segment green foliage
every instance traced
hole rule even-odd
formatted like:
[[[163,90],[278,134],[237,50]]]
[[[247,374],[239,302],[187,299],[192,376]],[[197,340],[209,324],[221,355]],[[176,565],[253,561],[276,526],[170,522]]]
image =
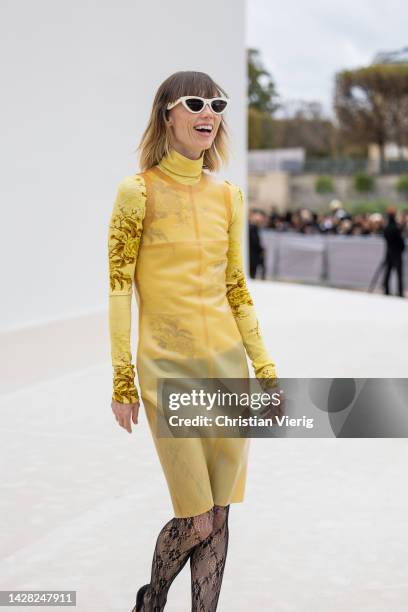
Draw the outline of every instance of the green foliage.
[[[370,201],[359,201],[357,202],[353,201],[345,202],[344,207],[346,211],[353,215],[360,214],[369,213],[367,214],[375,213],[379,213],[384,214],[386,210],[387,206],[389,206],[389,200],[378,199]]]
[[[375,185],[375,181],[373,177],[363,172],[357,172],[354,176],[354,189],[359,192],[368,192],[373,191]]]
[[[272,117],[268,114],[264,112],[261,112],[254,108],[248,108],[248,150],[257,149],[269,149],[274,147],[274,125]]]
[[[278,96],[271,74],[265,69],[259,56],[259,50],[252,48],[247,50],[248,97],[248,106],[263,113],[273,114],[280,105],[275,100]]]
[[[322,175],[317,178],[315,182],[315,190],[316,192],[321,194],[332,193],[334,192],[334,187],[332,177],[327,175]]]
[[[397,191],[405,195],[408,195],[408,174],[404,174],[406,175],[401,175],[397,182],[396,187]]]

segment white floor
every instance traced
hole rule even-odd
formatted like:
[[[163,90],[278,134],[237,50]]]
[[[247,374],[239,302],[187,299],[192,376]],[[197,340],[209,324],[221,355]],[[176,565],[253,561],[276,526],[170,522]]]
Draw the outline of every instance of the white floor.
[[[94,336],[88,334],[78,371],[73,368],[77,348],[61,355],[57,348],[72,340],[73,321],[68,327],[70,336],[56,338],[56,332],[41,330],[41,343],[35,342],[35,330],[6,339],[7,352],[1,356],[8,379],[2,382],[0,449],[2,470],[0,508],[0,589],[76,589],[78,611],[131,612],[137,587],[148,581],[157,532],[172,515],[171,503],[143,412],[138,426],[131,435],[117,425],[110,408],[111,370],[107,357],[106,314],[93,317]],[[406,474],[408,462],[408,445],[406,439],[252,439],[246,501],[231,507],[229,550],[218,610],[225,612],[269,611],[278,612],[406,612],[408,599],[408,524]],[[406,300],[331,289],[251,281],[249,285],[267,345],[282,377],[299,376],[407,377],[408,313]],[[166,611],[187,612],[191,609],[188,564],[172,585]],[[55,377],[59,362],[61,377]],[[23,352],[19,343],[26,338]],[[14,367],[21,359],[19,373]]]

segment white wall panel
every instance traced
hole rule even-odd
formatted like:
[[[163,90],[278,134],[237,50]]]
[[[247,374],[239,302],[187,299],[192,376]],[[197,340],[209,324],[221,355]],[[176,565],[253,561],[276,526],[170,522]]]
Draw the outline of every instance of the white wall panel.
[[[246,188],[245,51],[245,0],[208,0],[200,5],[184,0],[165,2],[70,0],[3,0],[1,5],[0,48],[2,56],[1,168],[0,195],[2,208],[1,273],[2,277],[1,328],[14,328],[99,310],[107,306],[108,275],[107,260],[107,226],[118,182],[127,174],[137,171],[135,150],[147,121],[155,90],[168,75],[178,70],[198,70],[207,72],[227,90],[233,100],[228,118],[232,140],[232,160],[223,175]]]

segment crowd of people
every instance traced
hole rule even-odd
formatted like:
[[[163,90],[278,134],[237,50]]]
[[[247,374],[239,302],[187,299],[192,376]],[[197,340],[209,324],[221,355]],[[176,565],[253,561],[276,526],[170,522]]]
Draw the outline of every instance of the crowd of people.
[[[265,278],[264,251],[259,234],[259,227],[269,228],[282,232],[296,232],[306,234],[333,234],[355,236],[379,235],[383,237],[386,243],[386,254],[382,265],[383,271],[382,285],[384,294],[390,294],[390,277],[392,270],[396,271],[398,286],[398,295],[404,298],[403,275],[403,252],[405,248],[405,239],[408,239],[408,209],[398,211],[394,206],[389,206],[384,215],[380,213],[370,213],[351,215],[342,207],[340,202],[335,201],[331,203],[331,214],[319,214],[305,208],[280,214],[273,210],[269,216],[263,211],[255,209],[250,209],[249,220],[250,276],[256,278],[258,266],[262,271],[262,278]]]
[[[315,212],[307,208],[301,208],[283,213],[279,213],[274,209],[268,214],[258,209],[251,209],[250,216],[253,223],[259,226],[273,229],[282,232],[296,232],[306,234],[329,234],[352,235],[383,235],[387,222],[387,215],[378,212],[370,213],[351,214],[344,209],[339,201],[333,201],[330,207],[330,212],[325,214]],[[403,237],[408,238],[408,208],[396,213],[396,221],[401,230]]]

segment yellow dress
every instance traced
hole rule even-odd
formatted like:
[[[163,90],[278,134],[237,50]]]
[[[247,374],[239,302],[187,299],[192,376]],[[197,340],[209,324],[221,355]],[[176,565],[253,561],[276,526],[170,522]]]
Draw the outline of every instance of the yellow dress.
[[[141,398],[157,452],[167,482],[175,517],[193,516],[208,511],[214,504],[223,505],[243,501],[247,474],[249,438],[181,438],[161,437],[156,434],[158,403],[156,381],[160,378],[245,378],[249,377],[245,350],[250,358],[256,378],[276,380],[276,368],[264,344],[252,300],[245,283],[241,246],[245,216],[243,190],[228,181],[217,180],[203,168],[203,156],[193,161],[173,149],[157,165],[144,172],[125,177],[119,185],[110,220],[108,242],[110,278],[109,319],[113,373],[113,400],[128,404],[139,399],[130,345],[131,321],[131,303],[133,288],[137,300],[139,324],[136,366]]]

